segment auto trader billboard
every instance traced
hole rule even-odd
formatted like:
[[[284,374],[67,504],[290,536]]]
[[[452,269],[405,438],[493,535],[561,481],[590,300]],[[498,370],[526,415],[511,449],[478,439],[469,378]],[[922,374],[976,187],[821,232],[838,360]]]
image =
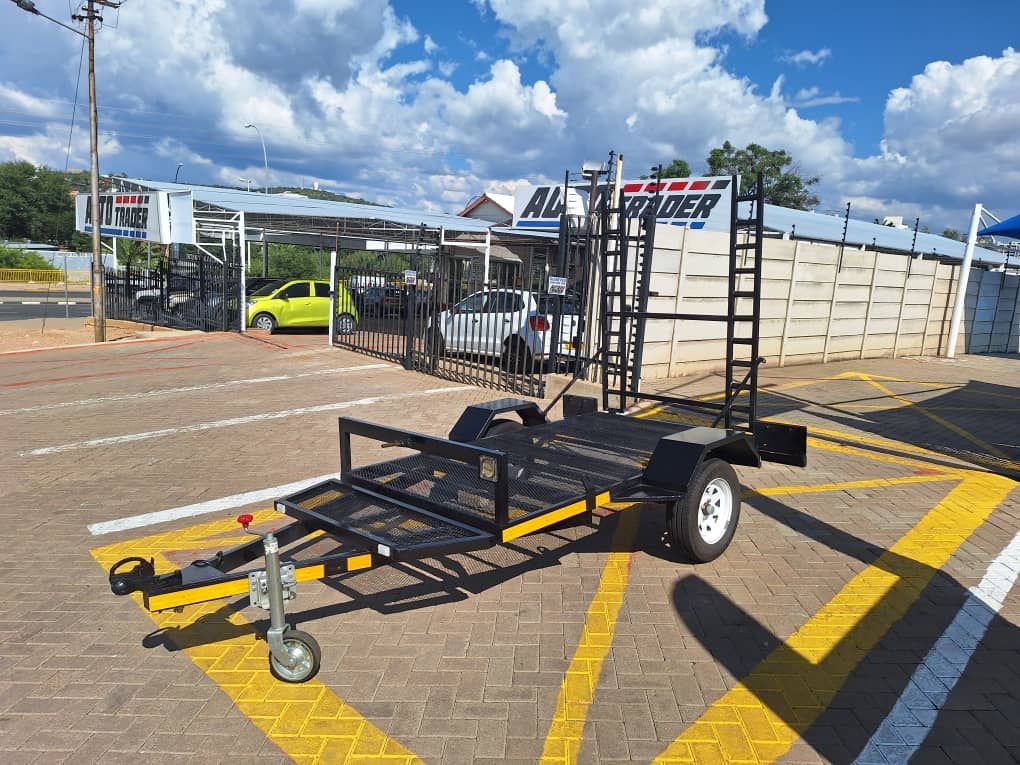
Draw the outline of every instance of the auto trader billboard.
[[[728,232],[730,228],[730,209],[733,181],[731,176],[719,177],[708,177],[626,181],[621,185],[621,197],[626,205],[627,218],[635,218],[647,213],[654,204],[654,214],[658,223],[696,229]],[[563,210],[563,186],[530,186],[518,189],[515,198],[513,225],[518,227],[556,230],[559,226],[559,218]],[[567,202],[568,214],[583,214],[587,212],[590,193],[587,188],[573,187],[568,189]],[[607,193],[607,185],[598,186],[595,202],[596,210],[601,203],[601,195]]]
[[[166,192],[150,190],[100,194],[99,205],[100,235],[158,243],[193,243],[194,237],[191,192]],[[79,194],[76,198],[76,230],[91,235],[93,219],[91,194]]]

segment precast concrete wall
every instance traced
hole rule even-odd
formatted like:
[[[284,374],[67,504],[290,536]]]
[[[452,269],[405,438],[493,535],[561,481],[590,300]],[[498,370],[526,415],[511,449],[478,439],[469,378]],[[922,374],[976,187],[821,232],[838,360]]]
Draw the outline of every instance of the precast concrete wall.
[[[860,358],[937,355],[945,352],[960,267],[939,263],[930,256],[918,258],[851,247],[842,248],[834,245],[766,238],[764,248],[759,352],[773,366]],[[657,227],[648,311],[726,314],[729,234]],[[1016,352],[1020,349],[1020,315],[1018,311],[1019,275],[973,268],[969,280],[959,348],[967,353]],[[649,320],[646,327],[642,375],[646,380],[719,370],[724,366],[726,323]],[[750,299],[737,299],[737,314],[751,314]],[[736,336],[750,336],[750,325],[737,323]],[[742,276],[737,289],[750,289],[750,277]],[[747,356],[747,346],[737,346],[738,358]]]

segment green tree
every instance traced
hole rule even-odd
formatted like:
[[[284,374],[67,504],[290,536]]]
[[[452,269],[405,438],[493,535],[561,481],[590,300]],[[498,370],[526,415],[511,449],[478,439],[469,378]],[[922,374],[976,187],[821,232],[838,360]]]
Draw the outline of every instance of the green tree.
[[[663,167],[662,178],[683,178],[692,176],[691,167],[687,161],[679,158],[675,158],[667,165]],[[651,176],[643,175],[640,177],[645,180]]]
[[[750,188],[757,181],[759,173],[763,174],[765,187],[765,199],[769,203],[785,207],[804,210],[817,206],[820,199],[809,189],[820,180],[817,176],[808,177],[802,173],[789,154],[783,150],[770,150],[753,142],[743,149],[738,149],[727,140],[722,146],[711,150],[707,160],[710,175],[740,175],[745,190]]]
[[[0,237],[11,239],[26,239],[57,244],[66,244],[72,241],[74,233],[74,204],[71,192],[72,181],[77,180],[76,176],[59,172],[43,167],[37,167],[27,161],[0,163]]]
[[[958,241],[963,241],[963,236],[958,230],[950,228],[946,228],[942,231],[941,236]]]
[[[28,252],[15,248],[0,246],[0,268],[28,269],[43,270],[56,270],[52,264],[36,252]]]

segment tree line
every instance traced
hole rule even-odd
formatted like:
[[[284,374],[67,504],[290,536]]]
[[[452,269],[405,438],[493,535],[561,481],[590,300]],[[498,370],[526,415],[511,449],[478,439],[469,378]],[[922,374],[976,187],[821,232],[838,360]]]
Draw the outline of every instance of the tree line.
[[[721,146],[711,150],[705,161],[706,175],[712,176],[727,175],[740,175],[743,190],[750,189],[757,182],[759,175],[763,175],[766,203],[801,210],[807,210],[817,206],[820,201],[811,189],[821,178],[804,174],[793,158],[784,150],[771,150],[754,142],[741,149],[727,141]],[[668,164],[663,166],[662,177],[669,178],[689,177],[693,174],[690,164],[683,158],[675,158]]]

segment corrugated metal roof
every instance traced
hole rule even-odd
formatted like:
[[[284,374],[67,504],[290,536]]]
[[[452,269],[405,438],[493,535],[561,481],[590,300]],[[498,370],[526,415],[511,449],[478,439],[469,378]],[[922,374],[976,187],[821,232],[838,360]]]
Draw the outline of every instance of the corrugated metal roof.
[[[840,216],[797,210],[765,204],[765,227],[770,230],[793,235],[797,238],[839,243],[843,234],[844,218]],[[867,222],[851,218],[848,223],[846,241],[848,245],[873,247],[910,252],[914,234],[912,229],[900,229]],[[926,255],[934,255],[963,260],[965,243],[932,234],[918,233],[914,251]],[[1005,262],[1004,255],[981,247],[975,247],[974,261],[995,265]]]
[[[259,215],[278,215],[282,216],[366,219],[385,221],[400,225],[415,226],[423,224],[430,228],[469,232],[484,232],[490,227],[486,221],[446,214],[399,208],[305,198],[299,196],[268,194],[206,186],[134,179],[118,179],[124,182],[159,191],[191,191],[195,202],[211,205],[222,209]]]

